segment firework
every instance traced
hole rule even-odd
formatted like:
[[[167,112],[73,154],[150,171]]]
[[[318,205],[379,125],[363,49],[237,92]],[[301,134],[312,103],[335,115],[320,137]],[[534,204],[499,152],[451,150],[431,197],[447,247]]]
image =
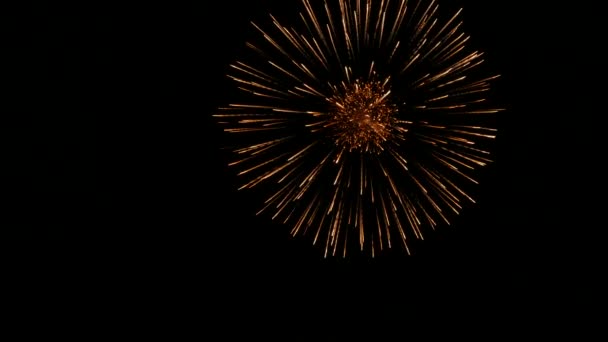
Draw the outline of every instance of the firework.
[[[423,239],[423,232],[459,213],[467,202],[475,203],[466,191],[474,181],[474,170],[491,162],[488,141],[495,137],[490,114],[500,111],[489,105],[485,97],[495,76],[485,77],[481,71],[482,53],[468,51],[465,45],[469,39],[461,30],[460,11],[442,21],[436,1],[378,0],[351,0],[315,1],[303,0],[298,21],[287,27],[271,14],[266,28],[253,22],[252,27],[259,32],[259,40],[247,44],[249,52],[230,66],[230,77],[240,89],[239,101],[219,109],[216,116],[226,132],[236,134],[235,162],[230,163],[244,179],[241,189],[261,187],[268,196],[259,213],[268,212],[274,220],[290,224],[292,235],[310,236],[314,244],[323,243],[325,255],[345,255],[351,245],[375,255],[379,250],[401,246],[409,253],[410,239]]]

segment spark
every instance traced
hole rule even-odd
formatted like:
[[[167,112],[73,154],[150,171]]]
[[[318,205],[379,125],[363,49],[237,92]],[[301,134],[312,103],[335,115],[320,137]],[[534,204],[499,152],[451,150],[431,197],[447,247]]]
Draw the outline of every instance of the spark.
[[[324,255],[347,255],[351,245],[374,256],[383,250],[401,247],[409,254],[412,240],[423,240],[426,229],[434,229],[441,222],[445,223],[475,201],[471,193],[477,170],[491,163],[492,140],[498,135],[492,118],[502,109],[491,106],[491,85],[500,75],[483,75],[484,52],[468,50],[469,36],[463,32],[462,9],[444,19],[440,14],[438,0],[301,0],[302,8],[290,21],[271,15],[265,25],[251,22],[260,40],[244,44],[253,54],[229,65],[229,76],[240,92],[240,100],[219,109],[215,115],[226,132],[238,135],[235,160],[230,164],[243,179],[240,189],[261,187],[267,195],[258,214],[269,213],[271,218],[292,226],[291,235],[311,237],[313,245],[321,242]]]

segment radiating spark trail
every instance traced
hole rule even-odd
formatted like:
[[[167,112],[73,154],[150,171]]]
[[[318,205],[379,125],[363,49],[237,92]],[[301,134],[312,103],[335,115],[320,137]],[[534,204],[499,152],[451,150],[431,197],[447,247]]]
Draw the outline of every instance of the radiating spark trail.
[[[240,92],[240,100],[219,109],[215,116],[226,132],[232,133],[236,159],[230,164],[243,179],[241,188],[261,188],[267,195],[259,214],[268,212],[273,219],[292,225],[291,235],[311,236],[313,244],[321,243],[325,255],[346,255],[350,245],[375,257],[378,252],[400,246],[409,254],[412,240],[423,239],[425,229],[433,229],[441,222],[447,223],[474,200],[471,193],[477,169],[491,163],[492,140],[497,136],[493,115],[502,110],[491,105],[491,83],[499,77],[483,74],[483,52],[468,50],[469,37],[462,30],[461,10],[444,17],[436,0],[301,0],[302,10],[289,19],[271,15],[265,24],[251,23],[260,40],[244,44],[252,53],[229,65],[229,77]]]

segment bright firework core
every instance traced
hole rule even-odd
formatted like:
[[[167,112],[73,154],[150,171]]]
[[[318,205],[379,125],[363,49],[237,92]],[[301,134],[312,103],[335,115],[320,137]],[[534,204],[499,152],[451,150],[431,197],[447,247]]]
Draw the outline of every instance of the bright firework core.
[[[382,82],[373,79],[366,81],[358,80],[349,85],[343,84],[340,90],[336,90],[335,95],[328,99],[333,107],[330,113],[330,126],[333,130],[333,135],[336,144],[350,151],[369,152],[380,153],[383,149],[382,145],[391,138],[394,124],[396,120],[397,106],[391,103],[389,96],[390,92],[388,85],[388,79]]]

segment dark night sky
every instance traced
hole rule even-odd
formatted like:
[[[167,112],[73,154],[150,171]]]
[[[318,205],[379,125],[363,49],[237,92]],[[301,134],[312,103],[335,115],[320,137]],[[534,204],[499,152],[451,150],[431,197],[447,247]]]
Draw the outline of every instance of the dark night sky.
[[[255,1],[183,2],[179,5],[153,2],[117,11],[113,8],[83,9],[84,16],[72,17],[67,9],[40,4],[31,7],[26,33],[32,37],[35,52],[25,58],[30,67],[25,79],[41,79],[34,90],[42,99],[38,102],[23,100],[38,142],[28,142],[36,155],[35,166],[25,171],[30,190],[20,197],[29,206],[18,223],[8,230],[7,241],[16,246],[13,256],[41,274],[35,279],[64,279],[61,275],[76,276],[86,286],[99,286],[98,298],[131,298],[138,308],[170,307],[184,315],[188,307],[214,314],[211,321],[228,322],[259,313],[257,308],[269,306],[274,313],[310,310],[319,320],[332,318],[334,314],[350,312],[364,320],[394,309],[422,321],[459,315],[466,306],[475,322],[499,331],[536,326],[535,317],[559,306],[546,291],[546,286],[559,278],[567,258],[562,254],[567,236],[555,214],[566,207],[553,197],[558,194],[545,177],[546,163],[556,160],[557,153],[542,136],[553,127],[537,115],[544,105],[535,92],[548,73],[541,53],[551,42],[544,38],[548,28],[538,28],[533,18],[539,10],[518,7],[511,1],[448,1],[450,6],[464,6],[465,31],[472,36],[474,46],[484,51],[491,68],[504,76],[496,85],[498,103],[509,110],[500,114],[495,164],[482,171],[478,206],[465,211],[450,227],[440,227],[428,240],[415,246],[415,256],[388,253],[377,258],[323,259],[320,249],[310,247],[309,240],[293,240],[286,228],[253,215],[257,208],[247,203],[247,196],[236,192],[233,172],[225,167],[226,157],[220,150],[221,129],[214,125],[209,114],[227,101],[225,71],[241,48],[249,20],[264,17],[265,8],[290,7],[275,0]],[[520,314],[505,321],[496,317],[507,309]],[[399,327],[400,315],[390,326]]]

